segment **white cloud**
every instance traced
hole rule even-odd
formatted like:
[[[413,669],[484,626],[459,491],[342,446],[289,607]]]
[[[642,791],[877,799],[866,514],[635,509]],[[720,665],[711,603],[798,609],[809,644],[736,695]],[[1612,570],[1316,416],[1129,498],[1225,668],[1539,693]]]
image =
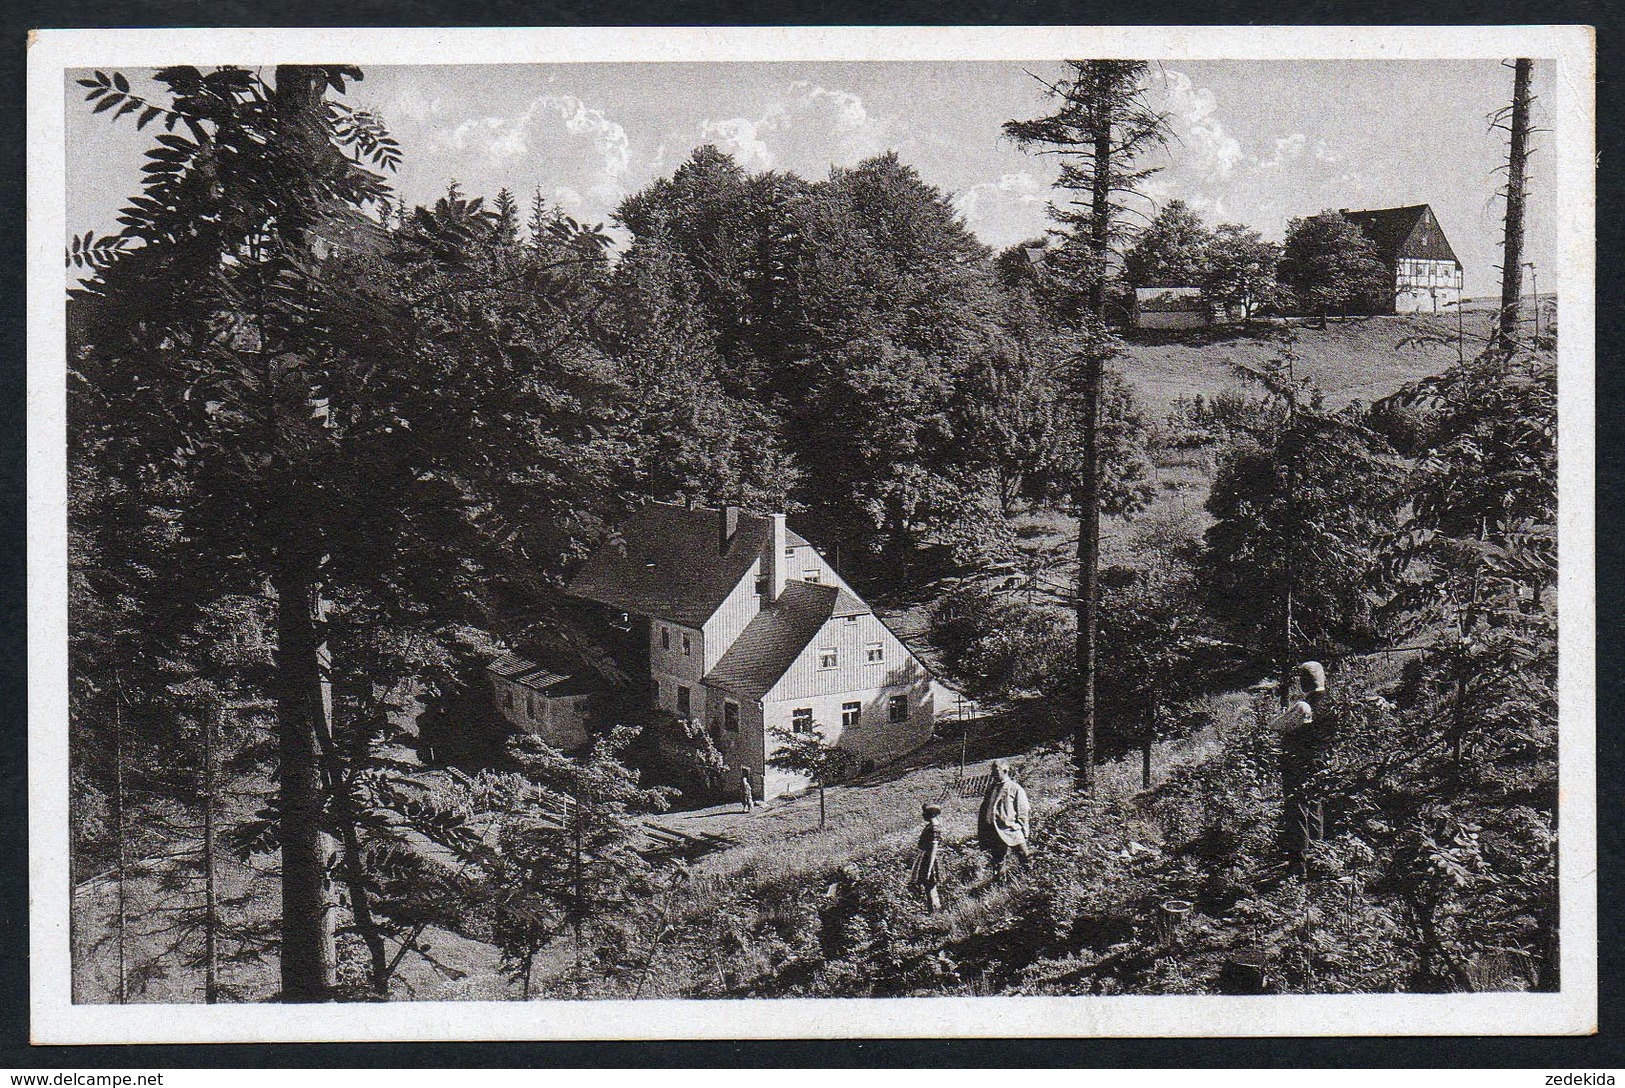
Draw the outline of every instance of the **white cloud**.
[[[431,99],[415,88],[410,87],[401,92],[385,109],[386,117],[397,116],[418,124],[443,116],[445,112],[444,100],[438,96]]]
[[[1287,136],[1277,138],[1274,142],[1273,152],[1269,158],[1258,160],[1258,167],[1263,170],[1278,169],[1302,156],[1308,138],[1303,133],[1294,133]]]
[[[758,120],[737,117],[721,120],[706,119],[701,125],[701,138],[733,156],[745,169],[758,171],[773,168],[775,158],[765,139],[768,135],[784,128],[787,123],[787,112],[782,106],[772,105]]]
[[[856,160],[882,153],[887,148],[892,127],[890,121],[871,115],[861,97],[851,92],[828,88],[803,80],[792,83],[790,87],[795,103],[803,110],[825,119],[831,126],[843,152]]]
[[[1341,161],[1342,156],[1328,145],[1324,139],[1316,141],[1313,156],[1317,161],[1325,163],[1335,163]]]
[[[1182,157],[1189,166],[1205,176],[1216,178],[1228,177],[1246,157],[1239,141],[1229,133],[1217,115],[1218,105],[1212,92],[1206,88],[1197,88],[1189,77],[1181,72],[1166,69],[1162,75],[1163,91],[1171,118],[1175,121],[1179,137],[1189,155]]]
[[[523,112],[513,117],[491,116],[466,120],[447,133],[441,132],[438,142],[458,151],[476,151],[496,160],[515,160],[531,155],[538,145],[556,141],[560,132],[569,137],[586,140],[597,160],[591,187],[594,197],[611,204],[624,194],[624,179],[631,161],[630,142],[622,126],[574,95],[547,95],[534,98]]]
[[[1143,181],[1140,192],[1152,206],[1139,209],[1147,216],[1156,216],[1171,200],[1179,199],[1211,225],[1228,214],[1223,194],[1212,194],[1173,177],[1167,173],[1161,173]],[[1145,220],[1133,215],[1131,225],[1144,225]]]
[[[802,81],[790,83],[778,101],[769,102],[757,118],[704,119],[699,125],[699,139],[730,153],[744,168],[757,171],[775,168],[810,168],[816,175],[831,163],[850,164],[886,150],[893,125],[889,120],[871,114],[859,94]]]
[[[979,183],[954,193],[950,198],[951,204],[972,231],[986,243],[997,248],[1042,234],[1047,225],[1047,211],[1050,189],[1026,171],[1003,174],[997,181]]]

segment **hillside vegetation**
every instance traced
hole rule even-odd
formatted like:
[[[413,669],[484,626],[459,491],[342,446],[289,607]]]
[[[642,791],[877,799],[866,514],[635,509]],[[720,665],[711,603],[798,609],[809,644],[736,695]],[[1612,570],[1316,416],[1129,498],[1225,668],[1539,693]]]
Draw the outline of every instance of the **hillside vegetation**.
[[[1439,373],[1457,361],[1456,319],[1452,313],[1377,316],[1330,320],[1321,328],[1307,322],[1295,322],[1302,373],[1313,380],[1333,408],[1358,400],[1369,404],[1407,384]],[[1177,399],[1207,396],[1238,385],[1237,365],[1256,370],[1278,350],[1264,330],[1251,334],[1240,328],[1224,327],[1180,333],[1128,331],[1114,364],[1137,391],[1150,411],[1165,412]],[[1465,316],[1471,338],[1493,306],[1488,300],[1468,300]],[[1472,339],[1467,340],[1468,355],[1477,351]]]
[[[1321,318],[1159,336],[1105,325],[1105,228],[993,254],[948,198],[892,152],[811,179],[748,168],[708,145],[615,209],[622,245],[536,196],[526,218],[510,191],[403,207],[386,179],[404,154],[376,115],[343,104],[353,67],[174,68],[138,86],[117,71],[84,74],[86,108],[151,130],[142,183],[111,238],[75,235],[67,258],[84,276],[69,298],[69,745],[75,980],[84,1001],[829,995],[1556,988],[1556,329],[1504,330],[1486,348],[1479,309],[1466,342],[1441,318],[1329,319],[1375,289],[1349,280],[1242,299]],[[821,788],[753,815],[671,809],[734,776],[701,723],[651,707],[634,679],[596,704],[589,740],[570,752],[502,725],[486,668],[531,638],[565,647],[609,677],[588,610],[563,588],[634,510],[654,502],[783,511],[980,711],[904,762],[841,781],[815,722],[804,743]],[[1281,760],[1252,687],[1281,685],[1307,657],[1327,665],[1329,722],[1295,801],[1324,803],[1330,830],[1302,852],[1281,841]],[[985,759],[1016,755],[1039,806],[1032,868],[991,881],[980,852],[963,846]],[[947,911],[927,917],[907,884],[909,845],[923,800],[947,808]],[[1133,99],[1143,61],[1070,63]],[[1227,252],[1275,278],[1258,232],[1215,231]],[[474,756],[441,740],[493,740]]]

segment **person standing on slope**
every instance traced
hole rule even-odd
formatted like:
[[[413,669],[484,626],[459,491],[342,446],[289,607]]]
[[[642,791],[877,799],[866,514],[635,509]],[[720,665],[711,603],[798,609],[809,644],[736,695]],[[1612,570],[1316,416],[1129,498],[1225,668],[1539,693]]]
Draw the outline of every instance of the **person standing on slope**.
[[[992,765],[989,784],[979,811],[978,824],[978,842],[989,852],[994,872],[999,873],[1005,859],[1013,851],[1025,865],[1029,858],[1030,804],[1026,791],[1015,780],[1007,763],[997,759]]]
[[[922,890],[928,913],[934,913],[942,908],[938,888],[941,870],[939,855],[940,834],[937,819],[942,810],[937,804],[925,804],[922,809],[922,816],[925,822],[918,841],[917,851],[911,872],[911,883]]]
[[[1327,689],[1325,669],[1319,662],[1306,661],[1297,668],[1294,681],[1295,697],[1270,723],[1280,740],[1280,768],[1283,804],[1282,847],[1290,869],[1300,875],[1305,874],[1305,851],[1310,843],[1324,837],[1324,815],[1321,800],[1310,791],[1309,782],[1322,767],[1329,736],[1329,720],[1321,705]]]

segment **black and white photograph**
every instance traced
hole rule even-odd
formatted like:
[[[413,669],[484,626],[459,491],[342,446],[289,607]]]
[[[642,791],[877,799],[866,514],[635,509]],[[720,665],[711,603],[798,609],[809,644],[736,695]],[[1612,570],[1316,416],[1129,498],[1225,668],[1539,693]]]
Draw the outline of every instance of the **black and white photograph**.
[[[32,337],[30,587],[48,620],[30,631],[36,1034],[52,1041],[689,1036],[1588,1032],[1596,1021],[1591,519],[1592,41],[1583,28],[1367,29],[1347,41],[1208,31],[920,31],[759,32],[399,33],[163,41],[165,32],[45,32],[31,59],[36,177],[52,218],[32,220]]]

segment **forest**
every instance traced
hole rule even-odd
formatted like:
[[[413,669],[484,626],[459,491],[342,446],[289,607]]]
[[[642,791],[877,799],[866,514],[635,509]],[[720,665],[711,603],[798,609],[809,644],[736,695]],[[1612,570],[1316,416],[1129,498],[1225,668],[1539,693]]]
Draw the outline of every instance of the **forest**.
[[[375,114],[346,105],[357,68],[161,68],[149,98],[116,71],[84,76],[85,107],[151,134],[142,180],[111,235],[72,238],[68,296],[70,723],[76,1000],[282,1001],[574,997],[1550,990],[1558,988],[1556,314],[1527,314],[1516,272],[1470,334],[1441,323],[1395,324],[1387,355],[1426,352],[1445,363],[1373,400],[1328,398],[1306,356],[1379,288],[1368,243],[1334,215],[1294,220],[1282,248],[1174,205],[1138,223],[1127,209],[1166,122],[1143,101],[1141,62],[1070,61],[1050,89],[1052,116],[1011,120],[1006,135],[1061,161],[1049,235],[993,253],[915,169],[890,152],[818,178],[747,169],[709,145],[616,209],[624,243],[535,196],[448,191],[431,205],[407,207],[388,181],[405,153]],[[648,820],[697,799],[716,754],[675,720],[619,707],[581,753],[501,734],[483,667],[525,637],[575,638],[565,579],[628,511],[652,500],[784,511],[877,605],[919,616],[917,639],[945,676],[986,710],[978,754],[1018,755],[1039,807],[1032,865],[997,878],[973,849],[949,853],[947,911],[924,914],[906,884],[914,813],[945,782],[940,771],[840,784],[836,818],[696,861],[647,849]],[[1208,337],[1244,345],[1227,386],[1162,405],[1134,384],[1133,334],[1111,320],[1125,285],[1197,281],[1241,319]],[[1329,665],[1335,738],[1312,786],[1326,799],[1328,830],[1299,874],[1280,857],[1273,685],[1307,657]],[[400,721],[414,700],[487,747],[434,761]],[[1523,139],[1515,90],[1509,111],[1508,242],[1521,227]],[[1172,465],[1198,501],[1173,506]]]

